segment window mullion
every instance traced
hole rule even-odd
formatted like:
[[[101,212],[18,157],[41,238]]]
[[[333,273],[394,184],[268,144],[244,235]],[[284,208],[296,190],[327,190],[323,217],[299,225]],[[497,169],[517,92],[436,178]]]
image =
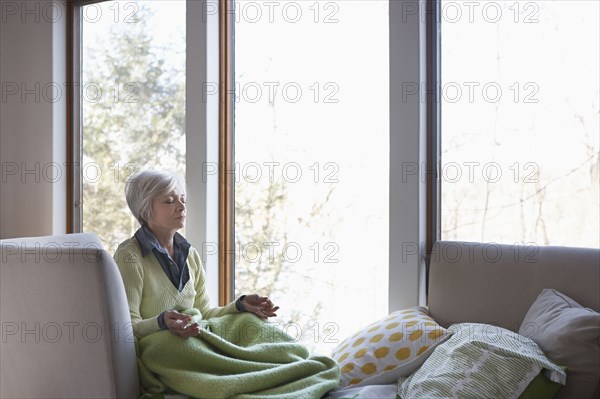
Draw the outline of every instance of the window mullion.
[[[223,306],[232,300],[233,287],[234,247],[234,182],[235,177],[229,172],[234,170],[234,163],[233,144],[234,134],[233,130],[234,92],[233,54],[234,4],[232,0],[219,0],[219,112],[219,163],[220,167],[219,192],[219,240],[221,244],[219,252],[219,304]]]

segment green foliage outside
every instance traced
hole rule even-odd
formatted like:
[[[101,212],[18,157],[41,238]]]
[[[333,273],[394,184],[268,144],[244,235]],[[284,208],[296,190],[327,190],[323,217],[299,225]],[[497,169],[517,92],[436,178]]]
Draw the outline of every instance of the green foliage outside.
[[[138,14],[138,23],[111,26],[107,41],[99,43],[85,40],[83,72],[83,152],[84,156],[83,197],[83,216],[84,230],[96,232],[109,251],[114,251],[118,243],[131,236],[138,226],[128,210],[124,197],[124,186],[129,176],[141,169],[150,168],[175,170],[183,175],[185,171],[185,151],[183,145],[185,141],[185,82],[184,65],[178,70],[169,70],[161,56],[161,50],[154,47],[147,28],[148,11],[141,7]]]

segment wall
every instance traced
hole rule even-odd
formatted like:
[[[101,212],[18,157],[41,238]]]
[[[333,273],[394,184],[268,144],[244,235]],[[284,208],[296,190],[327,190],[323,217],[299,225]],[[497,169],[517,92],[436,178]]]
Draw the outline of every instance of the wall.
[[[390,1],[390,223],[389,312],[425,303],[425,267],[424,256],[426,227],[425,223],[426,201],[425,181],[421,177],[419,170],[426,160],[425,147],[426,103],[420,100],[420,94],[413,92],[410,96],[407,87],[421,87],[425,81],[425,21],[419,11],[424,6],[425,2]]]
[[[65,232],[66,210],[65,206],[66,190],[65,164],[66,158],[65,44],[66,16],[64,7],[58,2],[3,2],[1,6],[0,27],[0,186],[0,238],[57,234]]]

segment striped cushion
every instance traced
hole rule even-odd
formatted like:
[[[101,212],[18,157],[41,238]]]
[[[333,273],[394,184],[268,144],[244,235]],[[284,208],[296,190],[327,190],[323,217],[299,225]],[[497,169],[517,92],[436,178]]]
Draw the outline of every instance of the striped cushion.
[[[474,398],[518,398],[536,376],[543,370],[546,377],[550,380],[565,385],[566,375],[562,369],[550,361],[534,341],[506,329],[486,324],[470,323],[462,323],[451,326],[448,330],[454,333],[449,340],[437,347],[432,354],[418,370],[406,379],[400,379],[399,395],[402,399],[417,398],[451,397]]]

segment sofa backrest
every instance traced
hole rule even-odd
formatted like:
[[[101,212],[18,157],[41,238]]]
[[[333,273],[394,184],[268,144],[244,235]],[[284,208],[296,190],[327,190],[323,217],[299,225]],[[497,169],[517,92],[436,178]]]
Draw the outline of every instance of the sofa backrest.
[[[521,323],[530,307],[544,288],[552,288],[561,292],[572,298],[583,306],[600,312],[600,249],[547,246],[536,246],[487,244],[468,242],[440,241],[435,243],[432,251],[429,271],[428,306],[432,317],[438,322],[446,327],[455,322],[474,322],[494,324],[517,332]]]
[[[1,363],[0,397],[23,398],[136,398],[140,395],[133,335],[126,297],[121,277],[112,257],[105,251],[97,237],[92,234],[68,234],[69,235],[0,240],[0,313],[2,336],[0,343]]]
[[[547,246],[504,245],[449,241],[438,241],[432,248],[428,283],[428,305],[432,318],[445,327],[458,322],[473,322],[497,325],[517,332],[530,307],[544,288],[554,289],[568,296],[584,307],[600,312],[600,249]],[[595,390],[592,398],[600,398],[600,383],[589,379],[590,391]],[[561,389],[557,397],[571,398],[567,390]]]

